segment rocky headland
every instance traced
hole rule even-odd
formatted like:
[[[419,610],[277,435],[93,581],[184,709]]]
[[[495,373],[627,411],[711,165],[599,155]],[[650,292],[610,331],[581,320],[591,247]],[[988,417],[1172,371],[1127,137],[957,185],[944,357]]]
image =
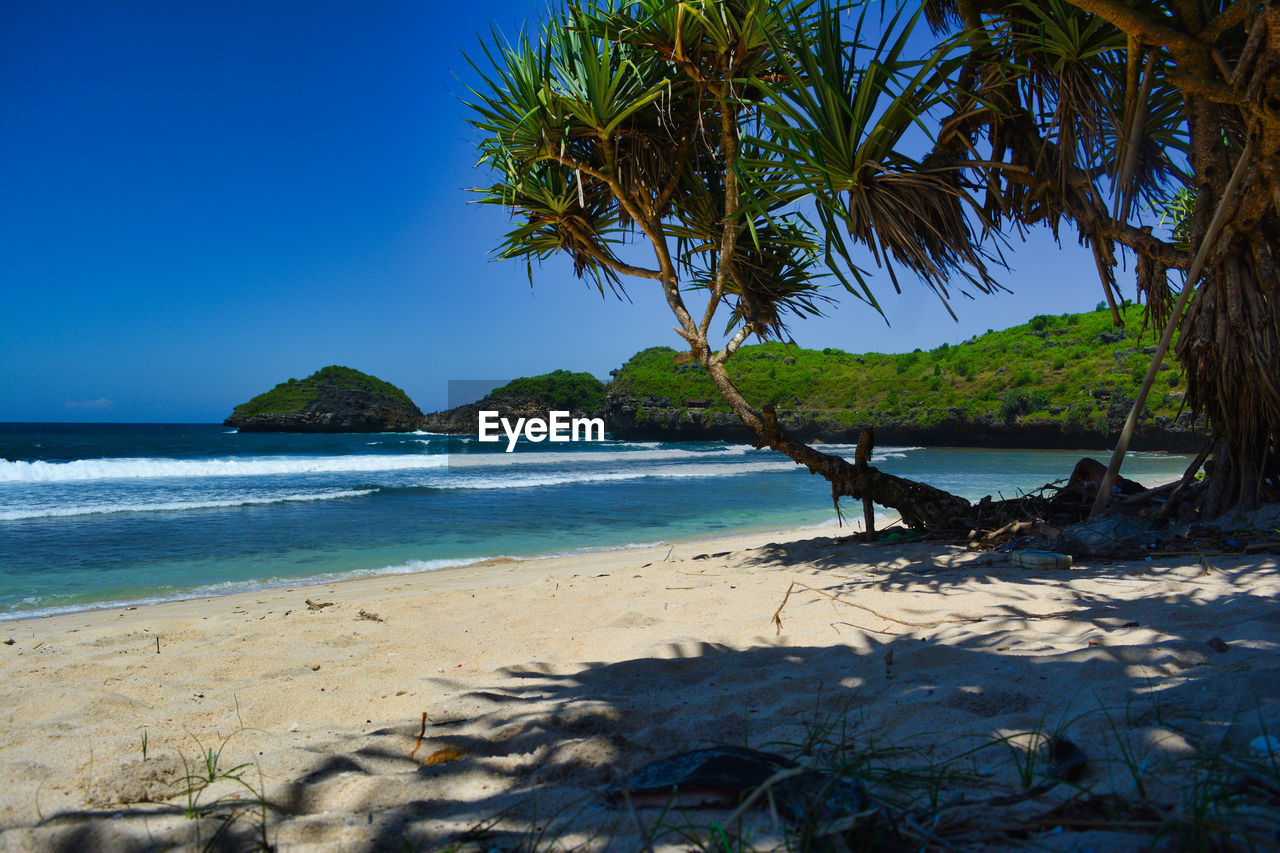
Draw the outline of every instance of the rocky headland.
[[[1124,328],[1114,328],[1109,311],[1032,318],[1028,323],[926,351],[853,354],[833,349],[817,351],[776,343],[743,347],[729,366],[740,388],[752,403],[773,405],[783,426],[795,437],[806,442],[855,443],[863,427],[874,427],[878,444],[1028,448],[1105,449],[1114,445],[1154,350],[1138,309],[1130,307]],[[624,440],[753,442],[756,437],[732,414],[700,367],[665,346],[638,352],[604,384],[590,374],[561,371],[513,380],[476,402],[424,415],[400,388],[349,368],[327,367],[302,381],[290,380],[238,407],[225,423],[245,431],[308,432],[424,431],[476,435],[480,410],[496,411],[502,419],[545,418],[551,410],[568,411],[573,418],[603,418],[609,435]],[[1176,364],[1164,363],[1139,421],[1132,446],[1138,450],[1193,452],[1203,447],[1206,427],[1184,408],[1184,378]]]
[[[388,382],[347,367],[329,365],[303,380],[290,379],[238,406],[223,423],[244,432],[338,433],[352,432],[410,432],[419,428],[424,415],[404,391]]]
[[[1023,325],[975,336],[956,345],[942,344],[932,350],[893,354],[811,350],[777,342],[743,347],[729,364],[730,373],[748,400],[757,406],[773,404],[782,425],[795,437],[806,442],[855,443],[863,427],[874,427],[878,444],[1028,448],[1101,449],[1113,447],[1155,351],[1152,328],[1144,324],[1140,307],[1127,307],[1122,328],[1115,327],[1109,311],[1034,317]],[[615,439],[666,441],[717,440],[748,442],[755,438],[730,411],[700,367],[667,347],[655,347],[636,354],[617,372],[606,390],[605,425]],[[1170,360],[1160,365],[1155,385],[1140,416],[1132,445],[1133,449],[1178,452],[1200,450],[1205,438],[1205,425],[1184,407],[1185,380],[1179,367]]]
[[[857,426],[850,426],[844,412],[777,409],[778,420],[791,436],[808,443],[856,443],[863,426],[874,427],[878,445],[892,445],[1103,450],[1113,447],[1133,400],[1120,395],[1107,406],[1106,428],[1094,423],[1087,427],[1048,422],[1016,423],[986,413],[973,418],[962,408],[934,409],[923,407],[919,416],[868,416]],[[607,430],[614,439],[641,441],[720,441],[751,444],[757,437],[729,411],[705,409],[702,399],[674,400],[666,396],[609,394],[604,415]],[[1196,452],[1203,447],[1206,426],[1185,412],[1176,417],[1148,419],[1136,428],[1132,445],[1135,449],[1171,452]]]

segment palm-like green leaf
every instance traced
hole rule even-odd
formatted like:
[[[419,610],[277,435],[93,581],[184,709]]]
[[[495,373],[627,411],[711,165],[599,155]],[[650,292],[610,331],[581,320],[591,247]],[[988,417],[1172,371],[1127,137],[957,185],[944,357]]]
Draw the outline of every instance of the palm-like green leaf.
[[[953,174],[927,168],[903,153],[904,140],[930,110],[944,103],[944,82],[958,62],[941,49],[924,62],[906,59],[905,46],[920,13],[908,18],[900,12],[892,18],[879,43],[871,48],[858,43],[866,15],[864,8],[852,45],[844,40],[838,20],[823,15],[810,43],[791,39],[784,49],[793,59],[783,85],[761,84],[770,94],[769,135],[761,144],[775,155],[793,182],[779,190],[784,197],[811,197],[828,240],[827,249],[851,266],[862,297],[875,306],[876,302],[864,275],[852,264],[852,245],[865,245],[888,270],[897,290],[895,263],[903,265],[946,299],[952,273],[957,270],[980,291],[994,288],[968,217],[977,210]]]
[[[955,174],[925,167],[903,153],[904,141],[928,111],[941,103],[941,84],[955,64],[944,56],[917,62],[906,59],[906,43],[918,16],[893,15],[877,44],[861,45],[866,8],[847,42],[839,8],[802,0],[608,0],[575,8],[543,28],[540,42],[488,47],[483,89],[472,104],[472,122],[482,134],[481,156],[503,179],[482,192],[486,202],[507,205],[520,223],[498,250],[501,257],[542,259],[559,250],[571,254],[578,274],[592,276],[599,287],[616,285],[621,246],[639,224],[647,238],[672,241],[671,262],[688,287],[719,286],[734,307],[731,323],[746,322],[759,334],[783,334],[782,316],[815,314],[828,299],[821,291],[824,274],[833,273],[848,290],[878,308],[869,280],[852,258],[856,245],[867,246],[898,287],[895,267],[904,266],[944,296],[956,269],[981,290],[992,287],[969,220],[971,205]],[[738,231],[732,256],[721,257],[725,229]],[[798,202],[813,210],[813,226],[793,209]],[[733,157],[726,153],[725,127],[733,129]],[[730,183],[741,209],[730,203]]]
[[[480,190],[480,203],[501,205],[512,210],[518,225],[506,234],[496,253],[500,259],[524,259],[532,282],[532,261],[541,261],[560,253],[566,253],[572,258],[576,275],[590,278],[602,294],[607,287],[617,295],[624,292],[619,276],[602,260],[618,261],[611,246],[615,239],[614,215],[610,201],[601,194],[580,195],[576,186],[566,179],[565,170],[542,165],[522,171],[515,180]]]

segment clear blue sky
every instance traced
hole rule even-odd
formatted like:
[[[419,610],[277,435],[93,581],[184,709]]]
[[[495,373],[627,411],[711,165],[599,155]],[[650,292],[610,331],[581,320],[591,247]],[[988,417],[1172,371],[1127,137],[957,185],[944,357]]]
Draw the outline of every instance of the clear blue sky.
[[[506,224],[502,212],[469,204],[467,189],[485,180],[474,167],[474,140],[458,99],[471,75],[463,57],[492,22],[511,33],[545,4],[500,0],[444,6],[429,0],[354,2],[0,0],[0,420],[220,422],[235,404],[280,382],[337,362],[400,384],[426,411],[444,406],[449,379],[506,378],[564,368],[606,375],[641,347],[678,344],[666,306],[648,281],[630,287],[634,304],[601,299],[559,263],[543,267],[531,292],[522,266],[491,261],[489,253]],[[957,325],[922,286],[911,284],[895,298],[885,275],[879,280],[891,326],[851,299],[827,319],[796,324],[792,330],[801,345],[892,352],[932,346],[1023,321],[1033,314],[1091,309],[1102,298],[1091,257],[1073,244],[1060,250],[1041,233],[1010,256],[1014,270],[1002,276],[1016,293],[956,301]]]

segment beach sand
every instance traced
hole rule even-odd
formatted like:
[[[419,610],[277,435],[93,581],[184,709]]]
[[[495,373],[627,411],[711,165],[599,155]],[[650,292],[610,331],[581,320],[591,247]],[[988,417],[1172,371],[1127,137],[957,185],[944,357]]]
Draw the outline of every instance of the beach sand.
[[[892,837],[881,849],[919,849],[930,828],[954,849],[1140,850],[1181,848],[1190,833],[1223,827],[1274,845],[1280,774],[1257,750],[1265,733],[1280,735],[1280,575],[1274,555],[1158,558],[1151,562],[1094,561],[1066,570],[1033,571],[938,543],[859,544],[813,530],[532,560],[499,561],[430,572],[0,623],[0,728],[0,849],[13,850],[250,849],[263,840],[281,850],[572,849],[646,849],[688,849],[724,838],[738,850],[797,843],[795,829],[762,807],[727,825],[728,811],[612,808],[600,796],[625,773],[670,754],[717,743],[775,751],[817,768],[858,769]],[[1050,766],[1038,740],[1060,732],[1089,756],[1083,777],[1013,803]],[[240,776],[198,788],[212,748],[219,773]]]

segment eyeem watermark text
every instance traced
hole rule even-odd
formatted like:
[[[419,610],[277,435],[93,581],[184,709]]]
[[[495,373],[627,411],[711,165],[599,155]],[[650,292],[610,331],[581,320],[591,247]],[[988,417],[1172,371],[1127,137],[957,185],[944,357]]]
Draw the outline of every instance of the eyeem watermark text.
[[[498,411],[482,409],[479,413],[478,438],[479,442],[499,442],[504,434],[509,442],[505,452],[513,452],[521,435],[533,443],[547,440],[551,442],[588,441],[605,441],[605,426],[602,418],[572,418],[569,411],[550,411],[548,419],[536,418],[518,418],[513,426],[508,418],[500,417]]]

